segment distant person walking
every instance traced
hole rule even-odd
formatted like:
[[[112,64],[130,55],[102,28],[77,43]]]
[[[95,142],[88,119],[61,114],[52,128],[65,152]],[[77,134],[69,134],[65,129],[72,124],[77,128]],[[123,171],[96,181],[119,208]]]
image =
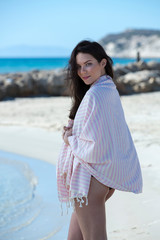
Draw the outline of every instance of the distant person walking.
[[[113,194],[115,189],[125,191],[136,193],[142,193],[142,182],[141,169],[135,147],[130,132],[126,123],[119,95],[113,80],[112,60],[105,52],[101,45],[96,42],[82,41],[73,49],[69,63],[68,70],[68,79],[70,82],[71,94],[73,101],[69,116],[68,126],[64,126],[64,130],[62,136],[64,141],[59,156],[57,167],[57,177],[58,197],[61,202],[71,203],[74,207],[71,219],[68,235],[68,240],[107,240],[106,226],[105,203]]]

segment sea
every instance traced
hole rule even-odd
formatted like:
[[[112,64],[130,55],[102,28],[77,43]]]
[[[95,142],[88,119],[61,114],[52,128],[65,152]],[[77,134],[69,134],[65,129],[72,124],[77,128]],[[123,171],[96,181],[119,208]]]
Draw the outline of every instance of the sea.
[[[0,240],[67,240],[67,234],[72,210],[71,208],[67,209],[65,205],[61,210],[61,205],[58,200],[57,194],[56,177],[56,167],[53,165],[40,160],[27,157],[13,153],[0,150]]]
[[[69,59],[68,57],[55,57],[53,58],[0,58],[0,73],[2,74],[9,73],[22,72],[26,72],[36,70],[45,70],[58,69],[67,67]],[[119,64],[123,64],[123,65],[134,62],[137,60],[133,58],[112,58],[113,62],[114,65]],[[156,61],[160,62],[160,58],[147,58],[143,59],[144,58],[140,59],[146,62],[152,61]]]

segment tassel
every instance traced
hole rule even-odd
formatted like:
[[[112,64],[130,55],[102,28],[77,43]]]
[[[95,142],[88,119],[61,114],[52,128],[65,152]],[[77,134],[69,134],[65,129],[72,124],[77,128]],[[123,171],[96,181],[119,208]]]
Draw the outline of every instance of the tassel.
[[[67,216],[68,214],[68,205],[66,205],[67,209]]]
[[[78,197],[76,198],[78,203],[79,201],[80,203],[79,207],[82,207],[82,203],[84,203],[84,201],[82,197]]]
[[[61,204],[61,216],[63,216],[63,212],[62,201]]]
[[[86,196],[86,207],[88,204],[88,198]]]

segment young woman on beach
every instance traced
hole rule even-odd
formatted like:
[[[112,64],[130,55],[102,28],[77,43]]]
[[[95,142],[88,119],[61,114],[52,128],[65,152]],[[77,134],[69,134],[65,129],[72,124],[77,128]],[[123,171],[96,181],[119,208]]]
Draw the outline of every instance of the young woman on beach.
[[[68,236],[68,240],[107,240],[106,226],[105,203],[113,194],[115,189],[123,191],[138,193],[142,192],[142,179],[140,166],[138,158],[130,132],[126,123],[119,95],[115,85],[112,79],[113,77],[112,60],[106,53],[101,45],[96,42],[86,41],[82,41],[73,49],[68,68],[68,79],[70,82],[71,95],[73,100],[69,115],[68,126],[64,126],[64,130],[62,136],[64,141],[59,156],[57,167],[57,177],[58,197],[61,202],[72,203],[74,207],[71,219]]]

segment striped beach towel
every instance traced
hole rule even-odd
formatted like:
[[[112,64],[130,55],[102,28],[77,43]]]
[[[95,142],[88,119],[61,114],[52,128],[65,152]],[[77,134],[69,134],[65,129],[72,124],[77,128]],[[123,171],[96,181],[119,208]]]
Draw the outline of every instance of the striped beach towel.
[[[71,127],[73,124],[72,135],[68,137],[69,145],[63,143],[59,155],[57,167],[57,181],[58,197],[61,202],[72,203],[74,207],[74,199],[75,197],[80,204],[80,208],[83,205],[85,196],[86,200],[86,204],[89,204],[87,198],[90,184],[91,176],[92,175],[100,182],[109,187],[114,189],[136,193],[142,193],[142,178],[140,164],[132,138],[126,122],[119,95],[115,85],[111,78],[107,75],[103,75],[95,82],[89,88],[82,100],[75,117],[74,121],[70,119],[68,123]]]

